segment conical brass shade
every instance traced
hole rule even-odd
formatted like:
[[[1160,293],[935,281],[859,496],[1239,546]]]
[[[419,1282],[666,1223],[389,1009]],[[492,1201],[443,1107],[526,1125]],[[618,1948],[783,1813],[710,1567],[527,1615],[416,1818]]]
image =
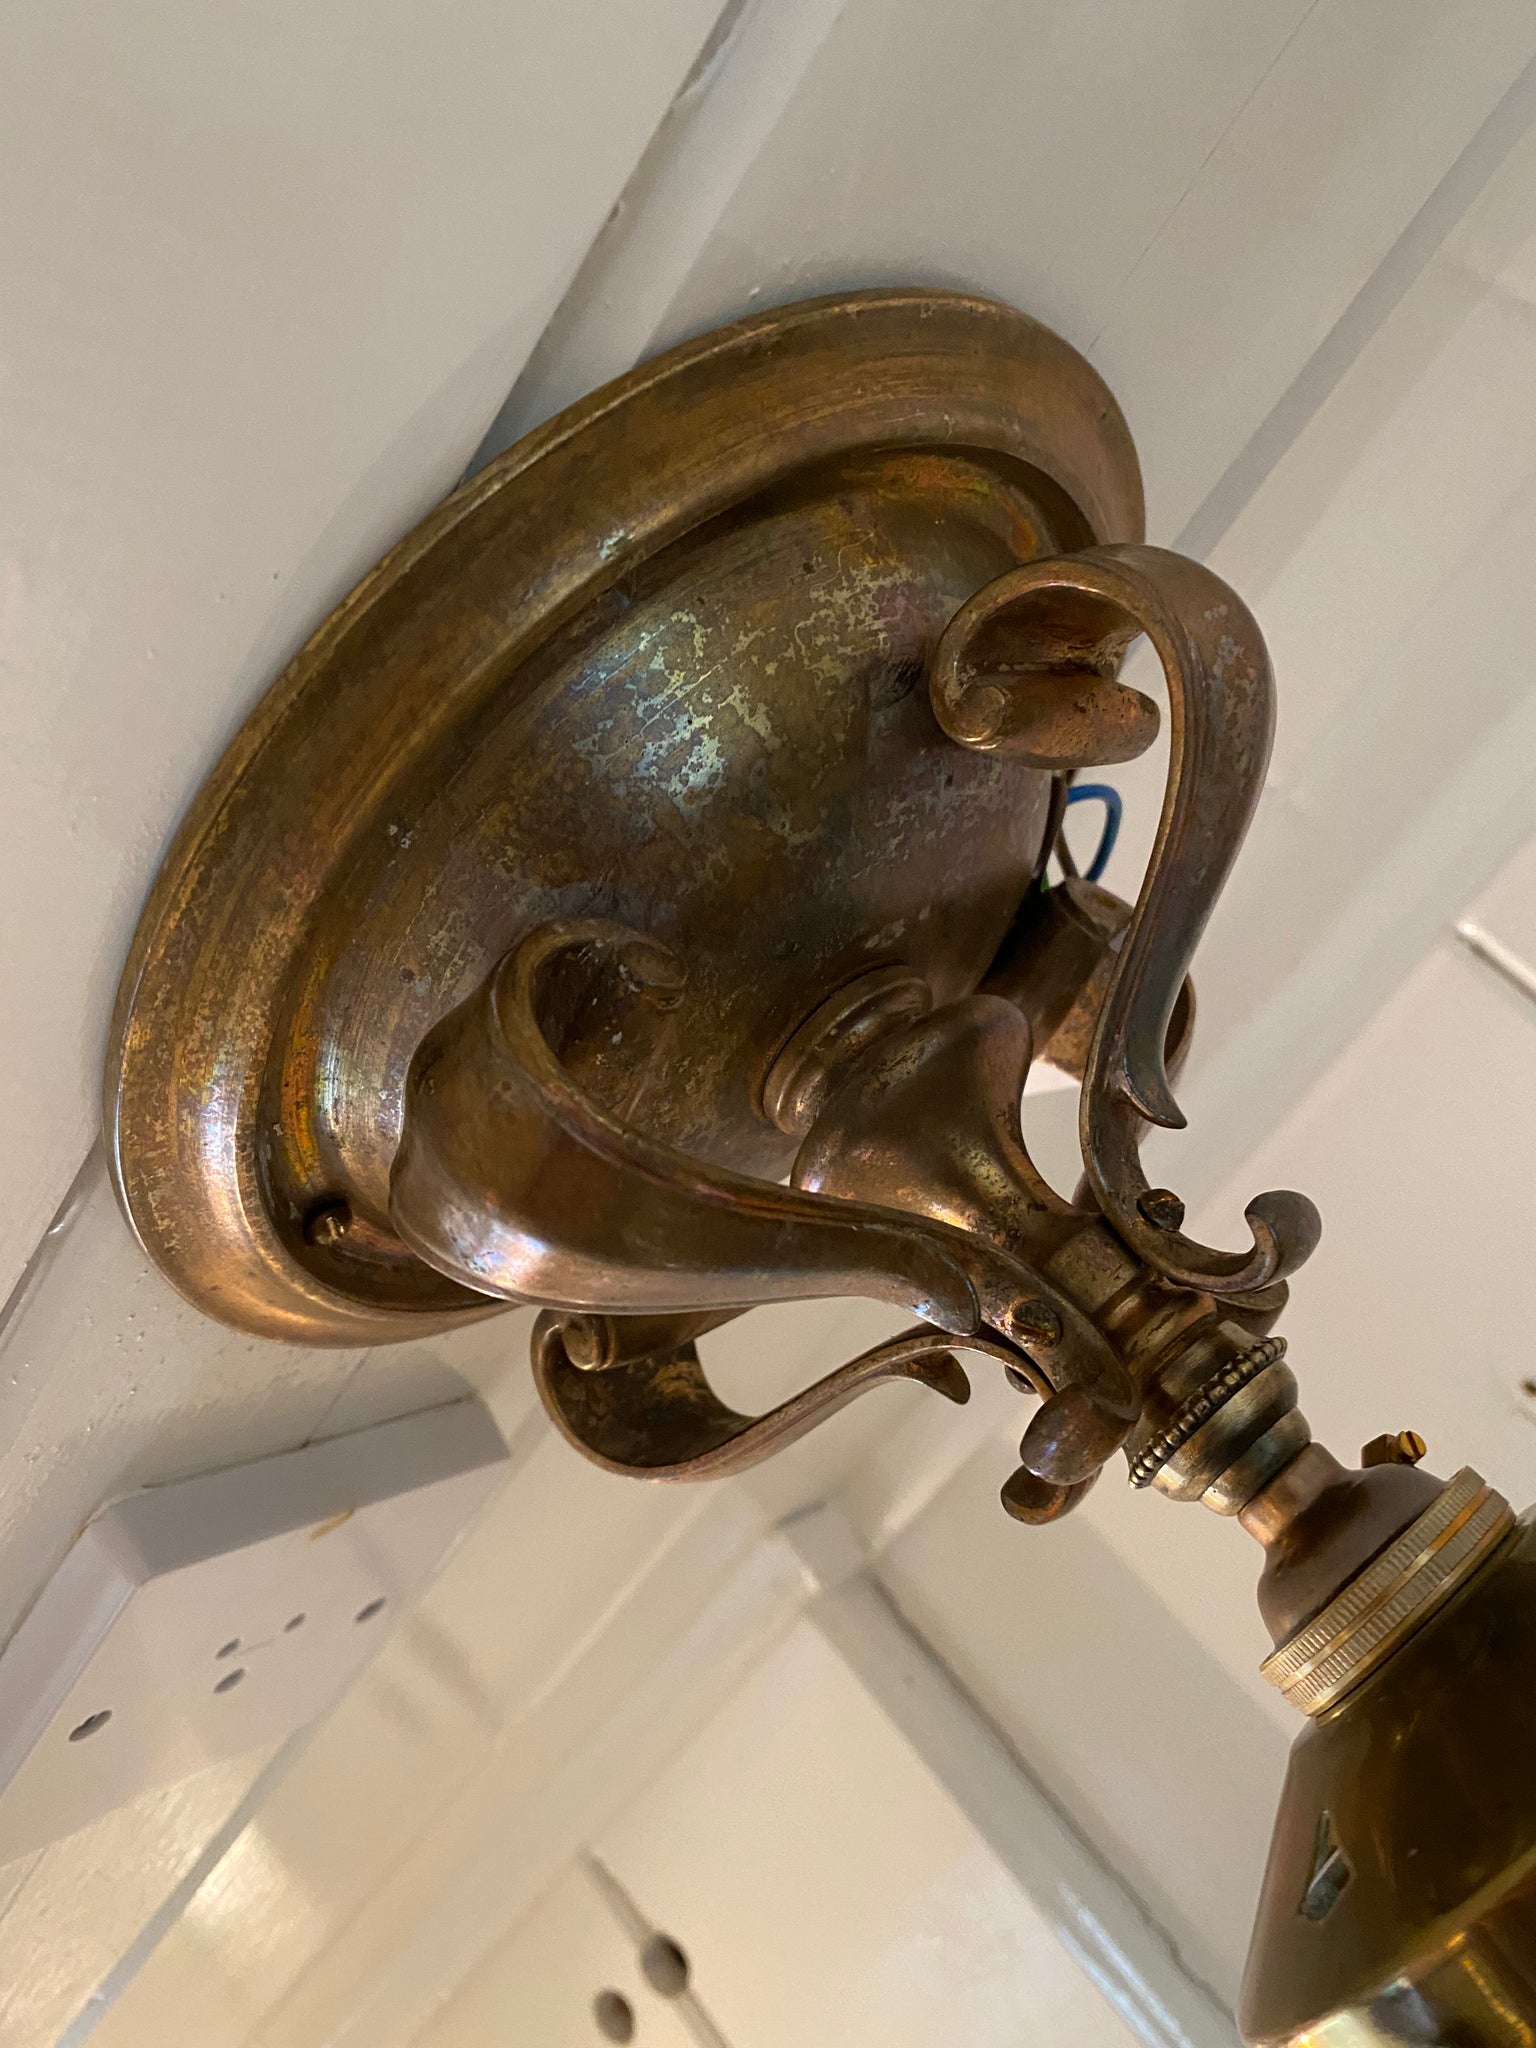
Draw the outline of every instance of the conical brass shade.
[[[1242,2032],[1249,2042],[1511,2044],[1536,2044],[1536,1516],[1534,1509],[1460,1591],[1357,1689],[1307,1727],[1292,1750],[1240,2004]]]

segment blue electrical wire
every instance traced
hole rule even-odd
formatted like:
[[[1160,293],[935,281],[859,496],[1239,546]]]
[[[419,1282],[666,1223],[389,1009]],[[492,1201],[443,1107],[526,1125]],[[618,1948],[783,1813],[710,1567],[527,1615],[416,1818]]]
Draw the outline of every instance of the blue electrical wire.
[[[1097,800],[1105,806],[1105,820],[1100,840],[1092,860],[1084,872],[1084,880],[1097,883],[1102,876],[1113,851],[1121,827],[1123,805],[1119,792],[1110,785],[1094,783],[1075,784],[1069,791],[1066,799],[1068,807],[1087,800]]]

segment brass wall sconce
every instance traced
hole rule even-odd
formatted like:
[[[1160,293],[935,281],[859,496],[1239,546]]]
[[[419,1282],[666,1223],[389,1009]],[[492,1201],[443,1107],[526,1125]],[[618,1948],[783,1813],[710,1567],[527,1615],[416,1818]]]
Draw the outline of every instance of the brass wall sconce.
[[[537,1302],[533,1367],[546,1408],[573,1445],[610,1469],[678,1481],[742,1470],[884,1378],[911,1378],[958,1402],[977,1354],[1036,1400],[1003,1502],[1024,1523],[1066,1514],[1119,1451],[1135,1484],[1233,1516],[1265,1549],[1259,1604],[1276,1646],[1265,1670],[1309,1718],[1293,1753],[1242,2001],[1249,2039],[1512,2043],[1536,2039],[1536,1774],[1525,1687],[1536,1674],[1536,1537],[1474,1473],[1428,1477],[1415,1440],[1384,1437],[1349,1471],[1310,1439],[1276,1322],[1320,1226],[1301,1195],[1257,1195],[1247,1247],[1219,1251],[1187,1236],[1177,1195],[1149,1185],[1138,1158],[1145,1127],[1182,1122],[1171,1087],[1192,1023],[1188,962],[1251,818],[1271,744],[1271,675],[1258,628],[1238,597],[1203,566],[1145,544],[1136,452],[1111,394],[1072,348],[1012,309],[942,291],[891,290],[795,305],[702,337],[591,396],[500,458],[407,537],[323,626],[248,721],[182,826],[145,912],[122,983],[107,1074],[107,1121],[121,1202],[147,1250],[194,1303],[241,1328],[304,1344],[379,1344]],[[755,1303],[847,1293],[900,1303],[917,1325],[762,1416],[734,1413],[709,1388],[695,1340]],[[1117,673],[1142,632],[1167,672],[1173,753],[1156,849],[1134,910],[1082,879],[1044,885],[1072,773],[1142,753],[1159,716]],[[1068,1203],[1032,1167],[1019,1122],[1032,1052],[1080,1075],[1084,1185]]]

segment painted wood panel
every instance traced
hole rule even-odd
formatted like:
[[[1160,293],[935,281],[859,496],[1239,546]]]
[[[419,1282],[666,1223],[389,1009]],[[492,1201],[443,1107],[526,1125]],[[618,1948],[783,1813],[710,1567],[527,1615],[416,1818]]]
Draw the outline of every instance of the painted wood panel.
[[[1,91],[0,373],[8,430],[0,536],[0,1297],[8,1291],[93,1140],[105,1020],[129,934],[165,839],[233,725],[326,610],[455,481],[712,26],[717,0],[571,0],[556,9],[468,0],[292,0],[236,9],[149,0],[133,7],[24,4],[12,19]]]
[[[822,1635],[802,1621],[657,1781],[597,1840],[597,1854],[647,1916],[686,1947],[700,2001],[732,2048],[840,2048],[850,2042],[921,2048],[943,2039],[989,2048],[1034,2038],[1069,2048],[1122,2048],[1135,2037],[1035,1912],[1010,1875]]]

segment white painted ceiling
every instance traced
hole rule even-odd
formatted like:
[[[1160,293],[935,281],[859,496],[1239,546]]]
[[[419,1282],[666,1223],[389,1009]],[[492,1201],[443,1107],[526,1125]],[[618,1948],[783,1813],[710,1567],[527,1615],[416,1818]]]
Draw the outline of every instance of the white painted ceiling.
[[[577,1462],[535,1414],[516,1315],[453,1341],[368,1355],[301,1354],[218,1331],[173,1299],[127,1238],[90,1149],[104,1017],[128,930],[166,834],[239,715],[336,596],[459,473],[513,382],[711,28],[711,5],[194,8],[144,0],[128,9],[24,7],[1,88],[6,444],[0,690],[0,1290],[19,1282],[0,1337],[0,1634],[16,1621],[86,1515],[111,1495],[481,1388],[514,1445],[509,1485],[338,1711],[294,1752],[241,1759],[0,1872],[0,2043],[304,2048],[405,2045],[718,1708],[807,1595],[763,1531],[786,1511],[835,1498],[897,1600],[1219,1994],[1232,1996],[1289,1722],[1256,1675],[1255,1556],[1235,1528],[1108,1483],[1061,1529],[1021,1531],[994,1506],[1019,1417],[992,1385],[963,1416],[908,1390],[882,1392],[744,1486],[671,1492],[615,1482]],[[1243,8],[1101,0],[1069,10],[913,0],[757,1],[696,95],[674,114],[512,401],[518,425],[559,399],[560,362],[605,366],[745,308],[840,285],[922,278],[986,288],[1049,320],[1093,356],[1126,405],[1146,466],[1153,537],[1202,552],[1255,606],[1275,652],[1283,713],[1271,789],[1200,959],[1201,1040],[1183,1092],[1191,1126],[1159,1158],[1208,1228],[1235,1234],[1249,1193],[1294,1184],[1319,1199],[1328,1232],[1286,1321],[1313,1424],[1345,1454],[1383,1428],[1420,1428],[1441,1471],[1470,1460],[1523,1504],[1536,1494],[1521,1288],[1536,1115],[1530,1002],[1454,935],[1464,918],[1536,964],[1536,652],[1525,595],[1536,527],[1536,17],[1522,0],[1268,0]],[[722,1385],[760,1404],[868,1340],[881,1316],[857,1304],[745,1320],[715,1344]],[[1126,888],[1154,823],[1156,763],[1127,774]],[[1038,1099],[1029,1132],[1054,1172],[1070,1170],[1069,1100]],[[611,292],[634,248],[646,251],[644,293]]]
[[[715,0],[563,0],[558,9],[467,0],[295,0],[208,9],[183,0],[53,6],[25,0],[9,20],[0,127],[0,378],[6,417],[5,491],[0,497],[5,683],[0,695],[0,871],[5,875],[0,1085],[0,1293],[9,1288],[73,1178],[97,1128],[101,1037],[127,939],[164,843],[201,776],[272,675],[365,569],[457,479],[713,25]]]

